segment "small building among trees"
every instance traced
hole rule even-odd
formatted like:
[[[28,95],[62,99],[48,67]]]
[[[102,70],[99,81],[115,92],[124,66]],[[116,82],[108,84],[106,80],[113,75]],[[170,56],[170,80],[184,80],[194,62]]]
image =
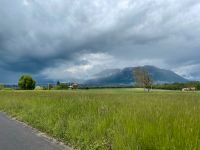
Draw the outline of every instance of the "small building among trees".
[[[73,84],[69,85],[69,89],[75,90],[73,89],[78,89],[78,86],[80,86],[76,83],[71,83]]]
[[[196,91],[196,87],[190,87],[188,88],[183,88],[182,91]]]

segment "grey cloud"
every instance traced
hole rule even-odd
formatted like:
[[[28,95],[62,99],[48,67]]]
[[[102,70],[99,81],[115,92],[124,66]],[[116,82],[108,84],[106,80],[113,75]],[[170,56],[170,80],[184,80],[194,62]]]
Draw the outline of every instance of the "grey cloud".
[[[56,67],[63,62],[76,65],[87,64],[85,61],[77,59],[77,57],[86,53],[108,53],[125,64],[126,60],[142,59],[140,60],[149,59],[161,59],[166,63],[166,67],[172,66],[168,69],[177,68],[187,63],[200,64],[199,59],[200,55],[199,51],[200,47],[199,43],[200,39],[200,21],[199,17],[200,3],[195,0],[147,0],[143,1],[123,0],[96,0],[92,1],[88,0],[77,1],[69,0],[60,0],[56,1],[50,0],[18,0],[12,1],[4,0],[0,0],[0,66],[3,70],[12,71],[17,73],[26,72],[37,75],[44,70],[48,68]]]

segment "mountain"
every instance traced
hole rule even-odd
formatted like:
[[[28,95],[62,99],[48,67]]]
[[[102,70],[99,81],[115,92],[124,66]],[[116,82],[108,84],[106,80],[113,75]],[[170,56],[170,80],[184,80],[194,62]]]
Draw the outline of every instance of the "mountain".
[[[126,67],[128,68],[120,69],[108,69],[101,72],[95,75],[95,78],[91,79],[86,81],[85,84],[90,85],[129,85],[134,83],[133,70],[137,67]],[[187,80],[173,72],[169,70],[162,69],[152,66],[143,66],[144,69],[147,70],[153,79],[154,83],[163,83],[182,82],[186,82],[189,80]]]
[[[118,69],[108,69],[104,70],[94,75],[95,78],[99,78],[108,77],[116,74],[120,72],[122,70]]]

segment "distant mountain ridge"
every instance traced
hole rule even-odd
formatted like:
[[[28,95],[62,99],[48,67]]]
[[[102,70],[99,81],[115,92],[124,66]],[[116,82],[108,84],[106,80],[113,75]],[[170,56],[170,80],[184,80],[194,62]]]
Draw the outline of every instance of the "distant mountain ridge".
[[[120,69],[108,69],[101,72],[95,75],[94,78],[86,81],[85,84],[92,85],[129,85],[134,83],[135,82],[133,74],[133,70],[137,67],[126,67],[128,68]],[[155,83],[165,83],[182,82],[187,82],[188,80],[184,78],[169,70],[163,69],[158,68],[154,66],[144,66],[140,67],[143,68],[148,71],[152,78]]]

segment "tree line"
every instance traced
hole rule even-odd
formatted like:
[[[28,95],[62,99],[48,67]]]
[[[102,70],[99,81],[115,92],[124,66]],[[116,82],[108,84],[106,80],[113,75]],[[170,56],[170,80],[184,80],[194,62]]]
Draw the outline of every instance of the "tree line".
[[[132,85],[124,86],[114,86],[114,88],[122,88],[126,87],[141,88],[145,88],[143,89],[149,92],[151,88],[152,89],[156,89],[171,90],[181,90],[184,88],[189,88],[194,87],[198,90],[200,90],[200,82],[197,81],[184,83],[169,83],[159,84],[155,84],[152,77],[148,71],[142,67],[138,67],[133,69],[133,80],[136,82]],[[65,83],[60,83],[58,80],[55,86],[50,85],[41,87],[40,86],[36,86],[36,81],[29,75],[23,75],[19,78],[18,83],[18,88],[22,90],[31,90],[35,89],[42,90],[48,90],[52,89],[55,90],[59,90],[68,89],[69,87],[70,86]],[[0,90],[5,89],[4,85],[0,84]],[[84,87],[79,87],[83,89],[86,87],[82,86]],[[85,88],[90,89],[90,87],[86,86],[88,87]],[[100,87],[96,87],[97,88],[102,88]],[[95,88],[95,87],[91,87],[91,88]]]
[[[155,84],[153,81],[153,79],[151,75],[150,75],[148,71],[141,67],[138,67],[133,70],[133,74],[135,81],[136,82],[135,87],[143,87],[143,88],[148,90],[149,92],[151,88],[152,89],[156,89],[171,90],[182,90],[184,88],[189,88],[193,87],[197,90],[200,90],[200,82],[197,81],[193,81],[184,83],[177,83],[179,82],[171,83]]]

